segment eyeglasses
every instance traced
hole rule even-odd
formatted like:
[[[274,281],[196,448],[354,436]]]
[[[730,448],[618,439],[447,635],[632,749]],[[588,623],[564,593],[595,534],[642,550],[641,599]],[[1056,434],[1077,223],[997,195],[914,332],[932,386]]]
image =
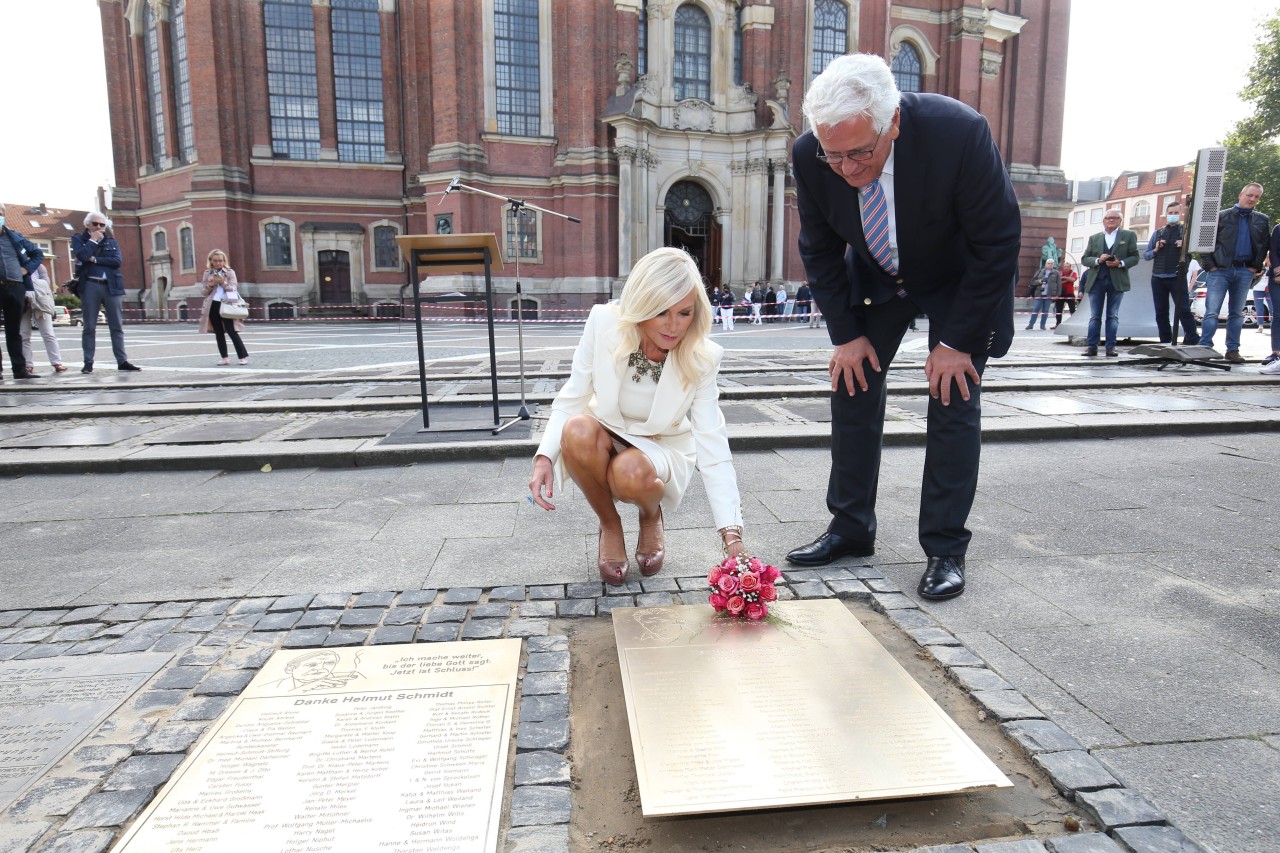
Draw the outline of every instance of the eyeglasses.
[[[88,227],[101,227],[105,228],[107,223],[103,222],[90,222]]]
[[[874,154],[884,130],[882,129],[877,135],[875,142],[872,146],[841,154],[831,154],[821,153],[816,155],[819,160],[829,165],[837,167],[846,159],[858,162],[868,161]]]

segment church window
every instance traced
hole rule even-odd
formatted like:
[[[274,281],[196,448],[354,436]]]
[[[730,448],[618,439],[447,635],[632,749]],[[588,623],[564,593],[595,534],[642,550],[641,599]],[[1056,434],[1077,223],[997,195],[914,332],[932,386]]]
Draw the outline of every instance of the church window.
[[[171,16],[171,33],[174,95],[175,95],[177,142],[182,162],[191,163],[195,157],[192,103],[185,26],[185,0],[173,0]]]
[[[382,54],[380,23],[377,0],[332,0],[332,38],[339,161],[382,163],[385,158],[385,150]]]
[[[540,135],[541,115],[539,36],[539,0],[494,0],[494,13],[496,90],[496,114],[499,133],[522,136],[536,136]]]
[[[710,101],[710,75],[711,31],[710,22],[705,12],[694,4],[684,4],[677,9],[674,24],[674,35],[675,47],[673,80],[676,101],[695,98]]]
[[[319,159],[320,138],[318,89],[315,56],[314,17],[310,0],[269,0],[263,4],[266,46],[269,115],[273,155],[277,158],[311,160]]]
[[[157,20],[155,12],[151,4],[147,4],[144,13],[144,47],[146,58],[148,107],[152,162],[156,168],[162,168],[168,156],[167,149],[161,62]]]
[[[891,69],[897,86],[900,92],[922,92],[922,64],[919,52],[913,44],[903,41],[892,61]]]
[[[814,76],[820,74],[832,60],[849,52],[848,37],[849,11],[847,5],[839,0],[816,0],[814,7],[812,58],[811,70]]]
[[[265,242],[265,267],[293,267],[291,227],[288,223],[280,222],[266,223],[264,230]]]

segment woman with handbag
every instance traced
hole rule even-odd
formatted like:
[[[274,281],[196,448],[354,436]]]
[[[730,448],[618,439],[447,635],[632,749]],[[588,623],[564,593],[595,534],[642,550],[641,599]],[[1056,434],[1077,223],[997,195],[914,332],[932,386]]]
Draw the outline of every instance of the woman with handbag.
[[[247,307],[238,295],[236,274],[229,266],[226,253],[219,249],[214,249],[207,255],[207,268],[202,278],[204,299],[199,328],[200,333],[213,332],[216,336],[217,346],[221,357],[217,364],[222,365],[229,364],[226,337],[230,337],[235,348],[240,364],[248,363],[248,352],[239,334],[243,329],[243,318],[247,316]]]
[[[31,341],[33,328],[39,330],[44,343],[48,358],[56,373],[68,370],[62,361],[59,343],[53,328],[53,316],[56,306],[48,277],[43,266],[39,266],[31,274],[34,289],[34,299],[27,301],[22,324],[22,350],[28,373],[34,373],[34,359]]]

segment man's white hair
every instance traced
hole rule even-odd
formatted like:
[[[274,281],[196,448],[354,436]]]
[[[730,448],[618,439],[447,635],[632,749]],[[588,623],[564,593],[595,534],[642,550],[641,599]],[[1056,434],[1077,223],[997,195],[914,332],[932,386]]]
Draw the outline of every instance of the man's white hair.
[[[83,227],[87,228],[89,224],[95,217],[99,218],[105,222],[107,227],[112,227],[112,221],[103,213],[99,211],[90,211],[85,217],[83,221]]]
[[[900,94],[888,65],[880,56],[856,53],[837,57],[813,81],[806,92],[803,105],[804,114],[812,127],[830,127],[859,115],[869,115],[877,133],[882,133],[888,126],[899,104]]]

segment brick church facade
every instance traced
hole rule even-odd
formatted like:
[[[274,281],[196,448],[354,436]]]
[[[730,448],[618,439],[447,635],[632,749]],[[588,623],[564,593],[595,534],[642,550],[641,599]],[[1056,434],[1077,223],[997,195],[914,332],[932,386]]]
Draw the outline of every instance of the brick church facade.
[[[635,260],[658,245],[681,245],[694,254],[709,284],[786,281],[790,289],[805,276],[796,248],[798,224],[788,160],[791,142],[805,128],[800,106],[806,84],[832,57],[855,49],[890,57],[901,89],[949,94],[986,115],[1017,190],[1024,218],[1025,273],[1034,271],[1045,236],[1063,238],[1070,205],[1060,160],[1069,0],[487,0],[101,0],[116,176],[109,212],[123,250],[130,297],[155,318],[193,309],[208,251],[227,250],[244,292],[265,316],[396,312],[409,278],[394,238],[411,234],[494,232],[509,260],[495,282],[503,312],[514,307],[513,255],[519,254],[526,307],[549,319],[613,297]],[[462,184],[578,217],[580,225],[464,190],[441,197],[455,176]],[[431,275],[424,290],[472,289],[463,280]]]

